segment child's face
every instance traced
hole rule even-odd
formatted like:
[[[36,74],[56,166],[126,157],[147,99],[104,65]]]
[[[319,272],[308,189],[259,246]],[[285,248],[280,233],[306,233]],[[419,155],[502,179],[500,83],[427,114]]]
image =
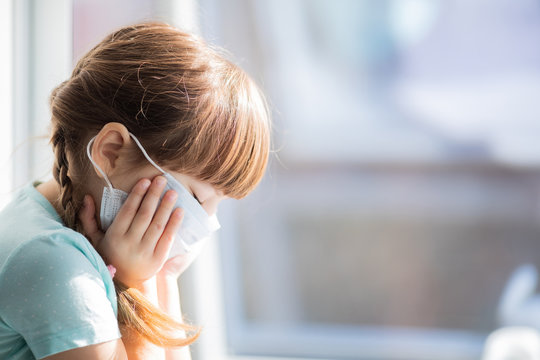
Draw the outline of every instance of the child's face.
[[[222,191],[218,190],[210,184],[199,180],[193,177],[165,168],[164,169],[183,185],[196,199],[210,216],[216,213],[219,203],[223,200],[227,198]],[[138,181],[143,178],[147,178],[151,179],[162,174],[156,168],[149,164],[147,166],[126,172],[124,174],[111,177],[111,181],[114,187],[129,193],[129,192]]]
[[[168,170],[168,172],[187,188],[210,216],[216,213],[219,203],[227,197],[222,192],[206,182],[201,181],[193,177],[176,172]]]

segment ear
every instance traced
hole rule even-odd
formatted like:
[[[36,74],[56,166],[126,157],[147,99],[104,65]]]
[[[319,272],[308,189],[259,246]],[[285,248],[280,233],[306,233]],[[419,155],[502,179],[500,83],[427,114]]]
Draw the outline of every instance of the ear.
[[[122,124],[114,122],[106,124],[97,135],[92,145],[91,152],[92,159],[103,171],[110,178],[118,169],[119,161],[118,161],[121,156],[125,156],[126,152],[125,150],[131,145],[131,141],[129,133],[126,127]],[[104,176],[96,169],[94,169],[97,175],[101,178]]]

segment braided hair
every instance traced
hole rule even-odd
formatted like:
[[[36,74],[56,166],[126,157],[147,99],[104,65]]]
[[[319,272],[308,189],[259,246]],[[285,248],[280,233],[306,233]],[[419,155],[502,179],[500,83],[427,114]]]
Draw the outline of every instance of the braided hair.
[[[59,127],[51,136],[51,143],[53,147],[55,158],[53,169],[53,177],[60,186],[60,192],[59,201],[63,210],[61,216],[66,226],[82,232],[82,227],[78,219],[77,214],[81,207],[81,201],[74,199],[73,183],[68,173],[69,165],[66,148],[66,139],[64,135],[64,131]]]

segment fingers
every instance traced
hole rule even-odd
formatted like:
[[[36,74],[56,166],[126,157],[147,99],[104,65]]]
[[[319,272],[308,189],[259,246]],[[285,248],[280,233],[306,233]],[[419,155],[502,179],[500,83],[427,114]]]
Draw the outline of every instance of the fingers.
[[[170,190],[164,195],[162,200],[150,224],[146,230],[146,232],[143,238],[143,242],[145,242],[154,249],[156,243],[164,231],[172,211],[176,203],[177,195],[175,191]]]
[[[155,247],[154,254],[157,259],[164,260],[168,254],[175,238],[176,233],[180,227],[184,214],[183,210],[180,208],[176,208],[171,215],[163,233],[159,239]]]
[[[174,209],[178,195],[175,191],[167,191],[160,203],[161,195],[166,185],[166,179],[162,176],[157,176],[151,181],[147,179],[141,179],[134,187],[105,235],[100,243],[107,245],[103,251],[107,257],[115,259],[111,262],[119,271],[123,269],[137,275],[131,278],[146,279],[161,269],[169,253],[173,241],[182,221],[183,215],[183,209]],[[86,208],[81,216],[88,219]],[[91,228],[90,222],[85,219],[85,226]]]
[[[142,240],[143,236],[146,232],[153,218],[161,196],[166,184],[166,179],[162,176],[156,176],[153,180],[151,185],[143,199],[139,209],[138,210],[128,231],[128,234]]]
[[[89,238],[93,246],[97,247],[99,242],[103,236],[103,233],[99,229],[96,219],[95,214],[95,205],[93,199],[90,195],[86,195],[83,200],[83,206],[78,215],[80,221],[83,227],[84,232]]]
[[[149,188],[151,184],[150,180],[146,179],[140,179],[136,184],[128,196],[126,201],[120,209],[111,227],[115,226],[115,230],[123,234],[127,232],[131,225],[138,211],[142,201]]]
[[[81,209],[78,214],[78,217],[82,224],[84,230],[86,234],[92,233],[92,226],[93,228],[92,220],[94,220],[94,215],[93,211],[95,210],[93,203],[93,200],[90,200],[91,197],[89,195],[85,195],[83,199],[83,205]]]

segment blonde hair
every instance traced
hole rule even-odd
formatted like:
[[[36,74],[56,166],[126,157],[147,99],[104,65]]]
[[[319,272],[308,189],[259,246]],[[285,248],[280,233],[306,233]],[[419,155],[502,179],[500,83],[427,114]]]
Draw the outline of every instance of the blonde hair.
[[[70,78],[53,90],[50,100],[52,113],[52,132],[51,141],[55,154],[54,177],[61,187],[60,202],[63,212],[60,214],[66,226],[83,232],[76,213],[81,209],[85,186],[84,180],[91,169],[83,147],[108,121],[121,123],[138,138],[150,156],[160,165],[207,182],[231,197],[239,199],[247,195],[260,181],[267,165],[270,143],[270,126],[268,110],[264,97],[257,86],[246,73],[201,39],[162,23],[145,23],[123,28],[111,34],[79,60]],[[175,321],[149,302],[137,291],[116,283],[120,329],[134,330],[155,344],[163,346],[182,346],[192,343],[199,334],[196,328]],[[173,335],[176,330],[196,331],[189,338],[178,338]],[[143,155],[138,153],[133,160],[133,167],[141,162]]]

